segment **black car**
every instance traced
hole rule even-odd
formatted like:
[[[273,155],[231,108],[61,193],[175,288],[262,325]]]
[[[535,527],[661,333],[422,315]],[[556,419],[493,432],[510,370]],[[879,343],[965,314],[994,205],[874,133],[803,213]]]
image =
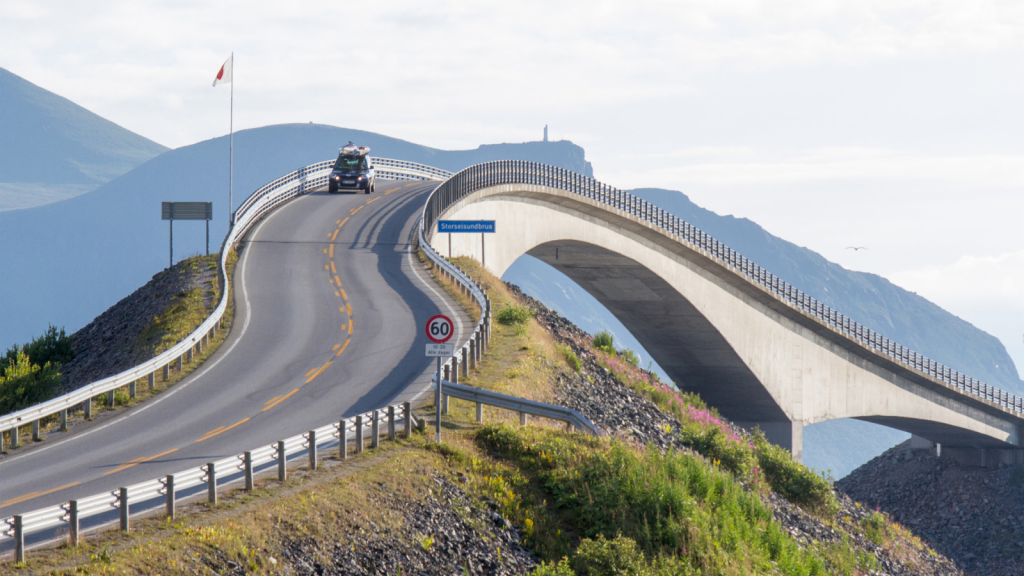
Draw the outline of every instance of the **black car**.
[[[329,177],[328,189],[329,193],[335,193],[341,190],[363,191],[368,194],[375,190],[375,171],[367,152],[371,150],[367,147],[358,147],[351,143],[340,149],[338,158]]]

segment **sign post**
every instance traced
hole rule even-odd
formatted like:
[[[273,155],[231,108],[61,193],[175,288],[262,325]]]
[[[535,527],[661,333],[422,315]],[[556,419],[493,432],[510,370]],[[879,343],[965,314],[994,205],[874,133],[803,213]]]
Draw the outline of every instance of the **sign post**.
[[[436,442],[441,443],[441,423],[442,389],[441,366],[442,357],[451,357],[454,352],[454,345],[445,343],[453,336],[454,328],[452,320],[446,316],[438,314],[429,319],[426,326],[426,333],[431,343],[427,344],[426,353],[427,357],[436,357],[436,386],[435,399],[436,421]]]
[[[170,232],[170,266],[173,266],[173,220],[206,220],[206,254],[209,255],[209,222],[212,218],[212,202],[162,202],[162,220],[169,220]]]
[[[486,267],[485,252],[485,243],[484,239],[486,233],[495,233],[495,220],[481,220],[477,221],[465,220],[438,220],[438,233],[449,233],[449,259],[452,255],[451,250],[451,233],[475,233],[479,232],[481,235],[481,264]]]

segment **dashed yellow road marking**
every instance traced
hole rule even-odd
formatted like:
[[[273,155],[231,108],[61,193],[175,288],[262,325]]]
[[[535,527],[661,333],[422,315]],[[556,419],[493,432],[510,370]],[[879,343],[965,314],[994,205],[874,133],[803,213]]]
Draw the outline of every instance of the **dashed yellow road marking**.
[[[134,459],[128,462],[119,467],[104,473],[104,475],[112,474],[134,466],[166,455],[174,452],[178,450],[178,448],[174,448],[158,454],[148,457],[142,457]]]
[[[335,295],[336,297],[340,297],[339,291],[338,293],[336,290]]]
[[[263,412],[267,411],[276,406],[300,390],[297,388],[285,395],[276,398],[276,400],[271,404],[265,407],[262,411]]]
[[[308,371],[305,375],[307,377],[317,370],[317,368],[312,368],[312,369]]]
[[[348,334],[351,335],[353,331],[353,320],[350,319],[349,323],[348,321]]]
[[[209,433],[195,442],[198,443],[206,440],[227,431],[232,429],[250,420],[251,419],[247,417],[237,422],[218,431],[213,433]],[[267,409],[265,407],[264,411]]]
[[[380,199],[381,197],[378,196],[366,202],[367,205]]]
[[[265,405],[270,404],[275,401],[282,397],[279,395],[280,396],[275,396],[267,401],[266,400]]]
[[[326,255],[328,253],[328,249],[324,248],[326,249],[323,249],[323,251]]]
[[[338,228],[341,228],[349,219],[349,217],[347,217],[343,220],[342,220],[338,226]]]
[[[340,225],[341,224],[341,220],[339,219],[340,220],[336,220],[336,224]]]
[[[333,234],[332,238],[332,242],[336,241],[336,239],[337,235],[340,230],[341,229],[336,229]]]
[[[345,308],[343,307],[339,307],[339,311],[344,312],[345,312]]]
[[[337,273],[333,259],[330,263],[331,270],[332,274],[334,274],[336,275]]]
[[[25,501],[54,492],[67,488],[72,487],[79,484],[79,482],[74,482],[62,486],[45,491],[29,493],[0,503],[0,508]]]
[[[334,257],[334,244],[332,243],[329,248],[329,258],[333,259]]]
[[[344,289],[341,289],[340,291],[342,299],[347,301],[347,295]]]
[[[342,286],[342,284],[339,277],[336,274],[334,278],[336,284],[340,289]]]
[[[335,355],[335,357],[340,356],[342,352],[344,352],[350,341],[350,339],[346,339],[345,341]]]
[[[353,215],[363,208],[366,205],[362,205],[360,206],[351,212],[352,214]]]
[[[348,315],[350,316],[352,315],[351,308],[350,304],[346,302],[345,308]]]
[[[336,344],[332,349],[332,351],[336,351],[341,346],[340,344]]]
[[[329,270],[329,266],[325,264],[325,266],[324,264],[325,270]]]
[[[329,361],[319,369],[311,376],[306,380],[306,384],[310,382],[320,375],[327,367],[331,365],[332,361]]]

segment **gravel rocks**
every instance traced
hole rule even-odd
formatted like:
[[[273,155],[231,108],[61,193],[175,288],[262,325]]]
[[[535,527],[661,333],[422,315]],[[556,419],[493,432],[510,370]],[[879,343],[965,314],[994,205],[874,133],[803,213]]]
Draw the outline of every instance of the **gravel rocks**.
[[[669,447],[701,457],[684,446],[665,428],[680,429],[682,424],[673,416],[664,413],[650,401],[619,381],[601,367],[585,346],[592,338],[570,322],[523,293],[515,285],[507,284],[508,288],[535,312],[535,319],[564,345],[571,347],[581,362],[580,373],[566,372],[561,375],[556,391],[559,402],[580,412],[607,433],[645,445],[653,443],[665,452]],[[871,574],[902,576],[957,576],[964,574],[948,559],[905,548],[898,555],[869,541],[858,530],[841,528],[857,525],[874,511],[873,507],[859,506],[848,496],[837,492],[840,507],[832,526],[809,514],[774,492],[769,492],[767,499],[775,511],[775,517],[795,540],[803,544],[841,542],[845,538],[858,550],[869,553],[876,558],[879,569]],[[744,436],[746,432],[730,424],[737,435]]]
[[[62,385],[57,394],[64,394],[96,381],[119,373],[152,358],[154,354],[154,344],[137,341],[145,328],[171,305],[173,298],[216,279],[218,269],[210,269],[205,265],[193,266],[190,258],[158,273],[146,284],[107,310],[87,325],[72,335],[75,358],[62,368]]]
[[[332,575],[337,574],[368,575],[416,574],[421,575],[485,574],[507,575],[528,573],[537,563],[530,552],[520,545],[521,535],[506,518],[488,506],[474,503],[462,489],[441,475],[433,474],[431,492],[423,501],[414,503],[398,498],[383,489],[372,499],[377,509],[389,516],[386,526],[364,519],[354,518],[345,543],[320,542],[311,538],[285,540],[283,558],[296,574]]]
[[[890,449],[857,469],[836,484],[837,488],[874,510],[876,506],[904,525],[938,551],[952,559],[969,575],[984,576],[1018,575],[1024,573],[1024,473],[1021,467],[993,469],[961,465],[947,458],[938,458],[930,450],[912,450],[907,441]]]

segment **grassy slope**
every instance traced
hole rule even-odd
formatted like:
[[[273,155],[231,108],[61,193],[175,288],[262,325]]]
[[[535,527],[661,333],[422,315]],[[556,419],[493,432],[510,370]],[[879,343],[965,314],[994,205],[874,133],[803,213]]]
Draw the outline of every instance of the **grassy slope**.
[[[341,548],[359,545],[355,533],[374,523],[379,530],[396,535],[391,545],[428,549],[442,535],[402,533],[394,509],[407,508],[429,496],[431,475],[440,474],[461,482],[480,508],[494,507],[516,523],[547,564],[545,573],[604,574],[617,561],[619,573],[771,574],[862,573],[873,563],[844,543],[799,545],[774,521],[760,489],[738,481],[735,474],[695,453],[663,454],[614,439],[598,439],[563,431],[561,424],[537,421],[522,429],[515,414],[488,409],[483,427],[474,423],[474,406],[452,399],[450,413],[443,418],[445,443],[438,445],[419,433],[341,463],[328,455],[320,470],[294,473],[283,487],[268,479],[250,494],[237,491],[223,499],[220,506],[195,505],[177,520],[153,519],[136,522],[130,534],[110,532],[87,539],[80,548],[34,552],[24,572],[139,574],[285,573],[295,568],[282,559],[295,541],[337,542]],[[487,358],[466,381],[470,384],[543,400],[554,399],[553,382],[570,367],[564,350],[533,320],[521,325],[495,324]],[[872,526],[837,523],[835,529],[868,536],[897,553],[905,547],[890,521],[880,515]],[[486,285],[496,310],[517,302],[501,282],[465,261],[460,263]],[[331,565],[330,555],[307,560]],[[393,506],[378,506],[381,497]]]

